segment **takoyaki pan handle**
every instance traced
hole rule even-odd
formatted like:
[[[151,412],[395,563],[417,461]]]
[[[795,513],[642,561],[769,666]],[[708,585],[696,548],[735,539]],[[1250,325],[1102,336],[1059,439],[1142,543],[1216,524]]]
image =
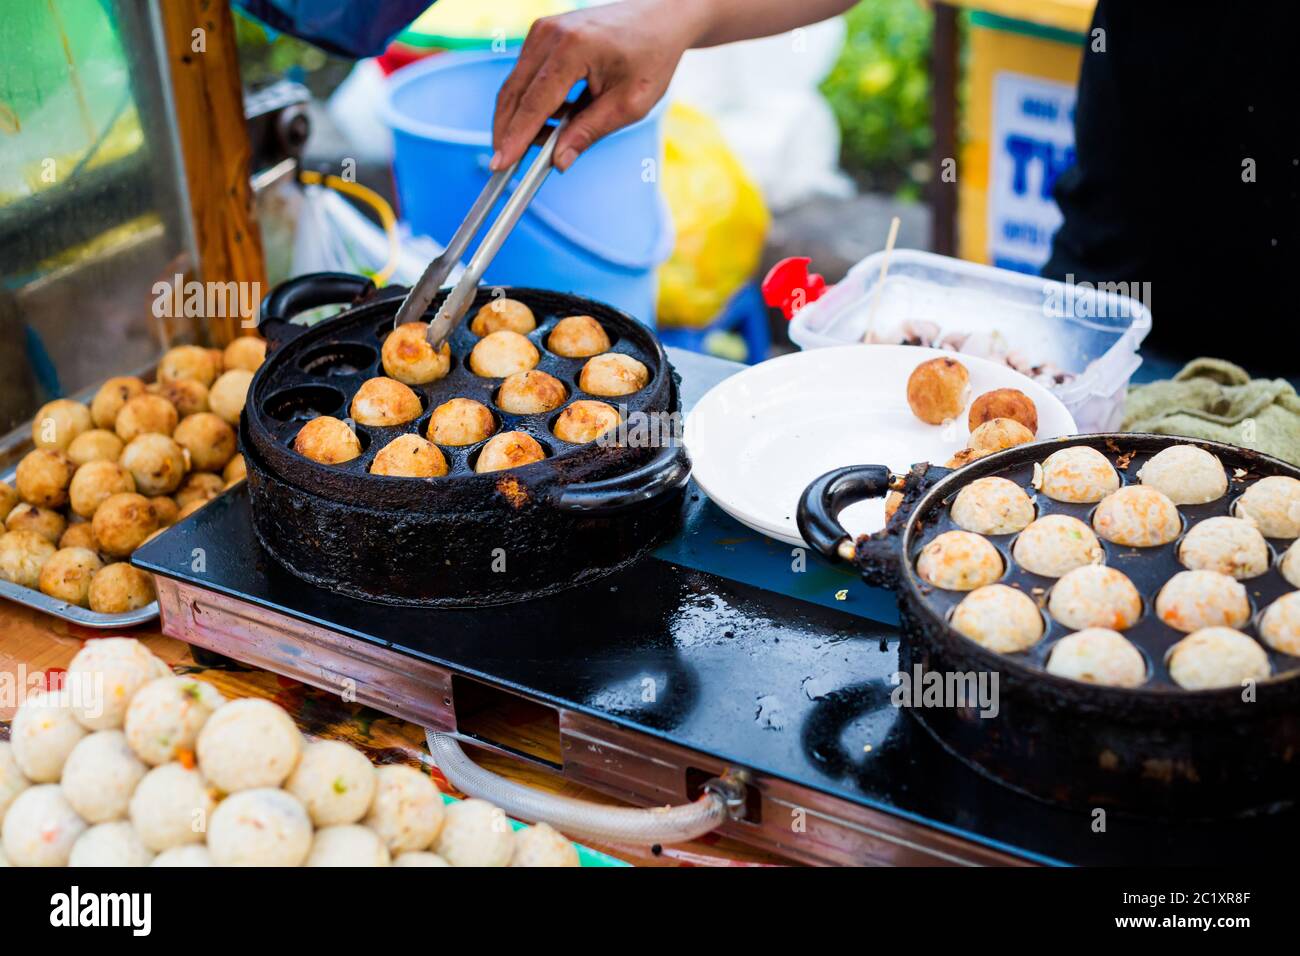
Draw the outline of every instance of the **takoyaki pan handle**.
[[[559,510],[589,516],[603,516],[647,505],[674,493],[684,485],[689,477],[691,469],[689,458],[684,447],[678,445],[663,448],[650,462],[624,474],[598,481],[568,485],[559,491],[552,503]]]
[[[369,278],[346,273],[323,272],[307,274],[289,279],[277,285],[262,303],[258,329],[273,351],[297,336],[305,327],[292,325],[291,319],[308,310],[331,304],[344,304],[351,306],[374,293],[377,289]]]
[[[811,483],[802,494],[797,512],[797,525],[804,540],[830,561],[852,560],[852,539],[837,517],[843,509],[860,501],[883,496],[898,486],[902,479],[896,477],[884,465],[856,465],[843,467],[822,475]]]

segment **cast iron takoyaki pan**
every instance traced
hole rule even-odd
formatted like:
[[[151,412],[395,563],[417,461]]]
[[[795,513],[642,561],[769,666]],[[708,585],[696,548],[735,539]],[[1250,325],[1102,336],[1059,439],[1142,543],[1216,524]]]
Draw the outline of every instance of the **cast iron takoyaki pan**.
[[[537,367],[562,381],[570,401],[594,397],[618,407],[628,425],[651,423],[645,431],[630,426],[626,442],[568,445],[550,432],[563,406],[545,414],[520,416],[497,409],[493,398],[502,380],[477,377],[466,364],[477,338],[464,322],[451,338],[452,370],[430,385],[413,386],[424,408],[418,420],[396,427],[354,426],[364,453],[340,466],[322,465],[295,452],[291,443],[304,422],[323,414],[345,419],[353,396],[364,381],[383,373],[379,354],[405,289],[375,290],[365,278],[332,273],[303,276],[279,286],[264,302],[261,328],[269,343],[269,355],[252,382],[241,428],[256,530],[270,552],[299,577],[360,597],[391,603],[451,606],[520,600],[579,584],[636,560],[671,528],[690,467],[680,443],[657,440],[674,424],[679,404],[674,373],[654,333],[617,309],[577,296],[533,289],[481,290],[468,315],[500,293],[528,304],[540,324],[528,337],[543,356]],[[437,479],[369,475],[368,469],[379,449],[403,433],[425,434],[432,409],[455,396],[476,399],[492,409],[500,430],[520,430],[534,437],[548,454],[544,460],[506,471],[478,474],[472,468],[483,443],[461,448],[441,446],[450,473]],[[651,371],[647,386],[628,397],[586,396],[576,384],[585,359],[567,359],[546,350],[546,338],[558,319],[574,314],[591,315],[608,331],[614,351],[633,355]],[[353,307],[309,328],[289,321],[308,309],[339,302]]]
[[[978,706],[910,707],[911,711],[949,750],[999,781],[1041,798],[1080,807],[1107,807],[1165,816],[1207,816],[1284,807],[1300,797],[1300,660],[1266,647],[1274,675],[1245,694],[1239,687],[1189,692],[1172,684],[1164,657],[1171,646],[1186,635],[1165,625],[1154,613],[1155,597],[1166,581],[1184,568],[1177,558],[1180,539],[1159,548],[1127,548],[1102,540],[1106,564],[1128,575],[1143,597],[1143,618],[1123,633],[1147,659],[1148,683],[1133,689],[1084,684],[1048,673],[1044,666],[1055,642],[1070,631],[1044,613],[1045,636],[1026,653],[1000,655],[967,639],[950,627],[948,616],[965,594],[936,589],[916,575],[915,562],[922,548],[937,535],[955,528],[948,511],[957,493],[973,480],[995,474],[1019,484],[1031,496],[1038,516],[1067,513],[1089,524],[1095,505],[1058,503],[1032,488],[1034,465],[1064,446],[1088,445],[1103,453],[1115,466],[1123,484],[1137,483],[1137,472],[1154,453],[1176,444],[1194,444],[1216,455],[1227,470],[1229,493],[1209,505],[1179,506],[1184,530],[1207,517],[1232,514],[1232,504],[1252,482],[1271,474],[1300,478],[1300,468],[1243,448],[1198,440],[1123,433],[1069,437],[1007,449],[955,471],[921,464],[902,477],[881,466],[854,466],[824,475],[805,489],[798,520],[805,539],[832,560],[851,559],[869,583],[895,589],[900,609],[903,666],[941,673],[997,675],[997,715],[981,719]],[[905,499],[885,531],[850,542],[835,516],[851,503],[891,491],[900,491]],[[1243,581],[1255,612],[1243,631],[1255,638],[1259,611],[1291,588],[1275,568],[1289,541],[1268,540],[1274,564],[1266,574]],[[1003,583],[1023,590],[1043,608],[1055,580],[1026,572],[1010,557],[1015,535],[987,536],[1004,558]]]

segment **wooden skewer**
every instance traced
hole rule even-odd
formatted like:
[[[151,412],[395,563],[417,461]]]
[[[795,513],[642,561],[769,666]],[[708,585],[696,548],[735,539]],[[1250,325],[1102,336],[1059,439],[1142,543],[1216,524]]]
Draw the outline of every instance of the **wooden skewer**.
[[[900,217],[894,216],[891,222],[881,266],[880,277],[869,308],[867,324],[862,338],[862,342],[868,342],[873,331],[875,315],[879,301],[883,292],[883,286],[887,275],[891,257],[897,238],[901,222]]]

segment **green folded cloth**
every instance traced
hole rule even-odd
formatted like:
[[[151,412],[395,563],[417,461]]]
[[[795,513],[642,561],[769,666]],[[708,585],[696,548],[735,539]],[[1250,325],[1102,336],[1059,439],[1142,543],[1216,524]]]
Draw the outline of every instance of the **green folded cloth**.
[[[1251,379],[1244,369],[1223,359],[1199,358],[1188,363],[1173,379],[1129,388],[1122,425],[1123,431],[1144,432],[1207,439],[1246,447],[1300,465],[1300,397],[1293,386],[1285,380]]]

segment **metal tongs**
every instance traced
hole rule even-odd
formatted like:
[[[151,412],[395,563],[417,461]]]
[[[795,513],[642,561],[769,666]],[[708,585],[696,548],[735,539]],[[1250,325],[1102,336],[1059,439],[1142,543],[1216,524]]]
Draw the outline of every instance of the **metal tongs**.
[[[441,348],[463,318],[476,292],[483,274],[551,171],[557,142],[571,118],[590,102],[586,91],[575,100],[565,103],[553,116],[554,123],[543,127],[532,142],[541,148],[496,219],[491,225],[456,285],[443,301],[429,327],[426,338],[435,350]],[[442,254],[433,260],[407,295],[395,316],[394,328],[406,322],[420,320],[492,210],[522,163],[522,159],[492,175]]]

